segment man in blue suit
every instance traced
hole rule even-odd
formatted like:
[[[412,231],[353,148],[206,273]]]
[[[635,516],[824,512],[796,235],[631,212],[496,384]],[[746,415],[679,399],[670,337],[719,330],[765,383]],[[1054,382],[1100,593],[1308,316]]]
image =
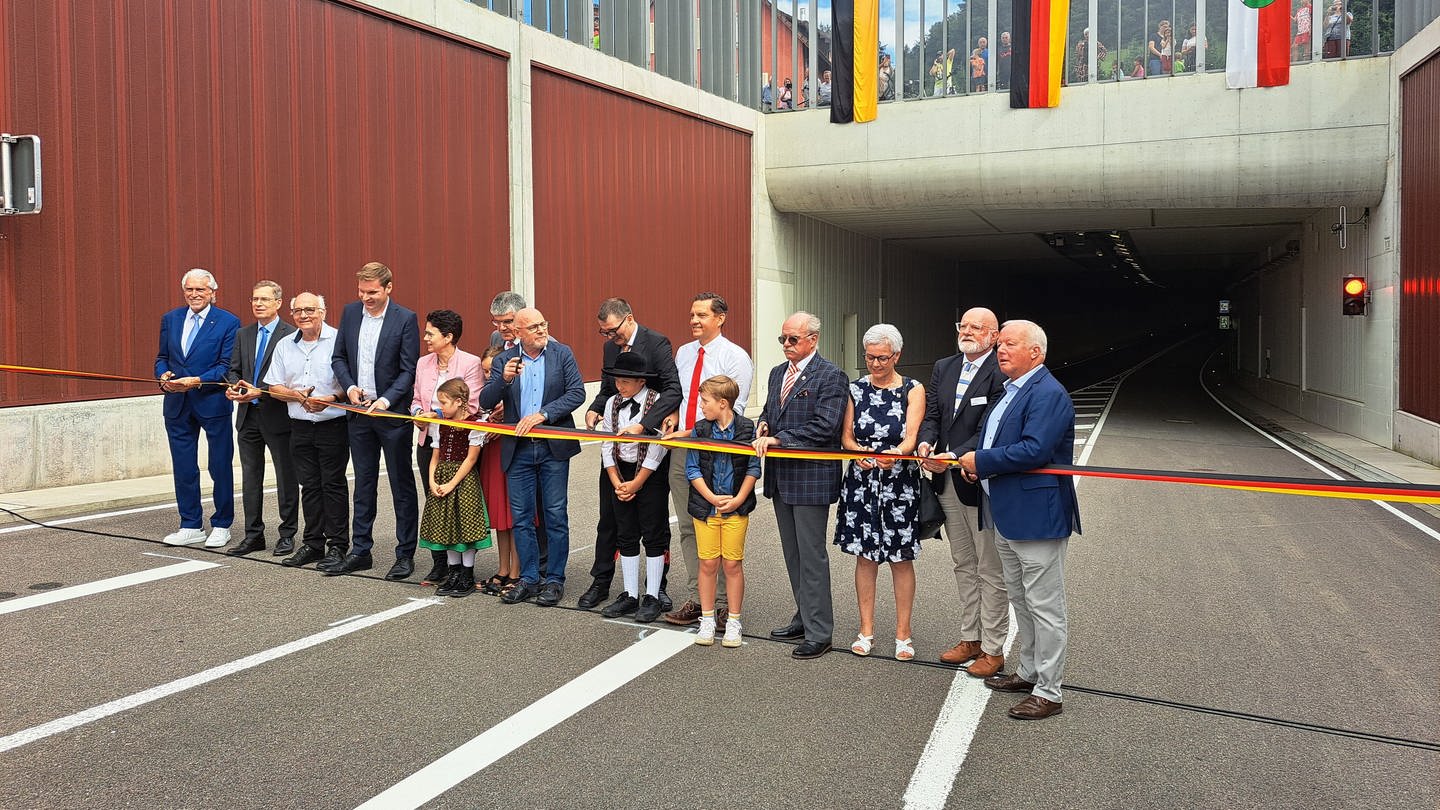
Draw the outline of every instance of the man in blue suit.
[[[384,454],[395,514],[397,543],[395,562],[386,575],[388,580],[402,580],[413,574],[413,557],[418,541],[418,498],[411,464],[412,424],[406,420],[372,416],[368,412],[387,411],[408,416],[419,355],[419,327],[415,313],[392,301],[393,275],[387,265],[370,261],[357,272],[359,300],[345,306],[332,359],[332,371],[351,404],[367,408],[367,414],[347,414],[347,429],[355,478],[351,551],[341,563],[322,572],[330,577],[372,568],[373,527],[377,508],[379,459]]]
[[[833,608],[828,557],[829,506],[839,499],[842,474],[841,462],[798,459],[765,459],[764,496],[772,499],[788,574],[797,609],[789,625],[770,632],[772,639],[803,640],[791,653],[797,659],[815,659],[830,651],[833,633]],[[839,447],[849,381],[837,366],[817,354],[821,323],[816,316],[798,311],[785,321],[779,338],[786,361],[770,371],[767,401],[757,424],[756,453],[763,458],[769,448],[832,448]]]
[[[981,483],[980,526],[992,526],[1017,627],[1018,666],[1012,674],[992,676],[983,681],[988,688],[1006,692],[1029,692],[1029,696],[1007,712],[1013,719],[1034,720],[1062,713],[1061,687],[1067,640],[1067,618],[1063,569],[1070,535],[1081,531],[1074,481],[1070,476],[1026,474],[1048,465],[1073,463],[1074,406],[1067,392],[1043,365],[1048,345],[1044,331],[1032,321],[1007,321],[1000,333],[996,350],[999,368],[1007,377],[1004,396],[987,408],[978,448],[959,457],[967,479]]]
[[[578,440],[533,438],[526,434],[539,425],[574,428],[573,413],[585,400],[585,387],[571,349],[548,336],[548,323],[537,309],[525,308],[515,312],[514,329],[521,342],[493,359],[491,374],[479,397],[479,405],[487,410],[504,401],[504,422],[515,426],[515,437],[501,437],[501,463],[505,471],[514,525],[514,538],[521,565],[521,581],[501,598],[509,605],[534,598],[538,606],[554,606],[561,600],[569,549],[568,500],[568,475],[571,458],[581,452]],[[535,522],[537,494],[543,506],[549,548],[546,569],[541,572]]]
[[[211,272],[196,267],[181,277],[185,305],[162,316],[155,372],[165,393],[163,410],[171,456],[181,529],[163,539],[168,545],[188,545],[204,540],[206,548],[220,548],[229,543],[234,514],[232,429],[230,422],[232,407],[223,385],[205,385],[223,382],[228,371],[236,335],[241,323],[236,316],[213,305],[218,285]],[[202,428],[206,436],[214,504],[209,538],[204,534],[198,463],[198,439]]]

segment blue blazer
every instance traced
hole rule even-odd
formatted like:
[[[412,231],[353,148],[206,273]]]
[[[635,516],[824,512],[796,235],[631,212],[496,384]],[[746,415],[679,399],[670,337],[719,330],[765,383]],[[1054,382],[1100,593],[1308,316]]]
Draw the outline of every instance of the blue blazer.
[[[545,426],[575,428],[573,412],[583,404],[585,397],[584,384],[571,348],[551,338],[543,351],[545,363],[545,381],[541,410],[546,415]],[[516,424],[525,414],[521,413],[521,385],[503,381],[503,369],[509,361],[521,355],[521,345],[517,345],[492,358],[492,372],[480,394],[479,401],[480,407],[487,410],[504,401],[504,424]],[[556,459],[569,459],[580,452],[579,440],[546,439],[550,451]],[[517,438],[501,436],[501,466],[508,470],[515,453]]]
[[[1020,390],[1002,416],[990,449],[976,449],[975,463],[978,476],[988,480],[989,493],[986,497],[996,529],[1005,537],[1014,541],[1063,539],[1081,530],[1074,480],[1069,476],[1023,474],[1027,471],[1054,464],[1073,464],[1074,406],[1067,392],[1043,365]],[[989,406],[979,426],[977,448],[982,442],[990,413],[1000,400],[996,398]],[[980,520],[984,528],[983,508]]]
[[[190,314],[190,308],[183,306],[165,313],[162,317],[154,376],[159,377],[168,371],[179,377],[195,376],[208,383],[224,382],[229,369],[235,338],[241,322],[236,316],[212,304],[208,315],[201,325],[188,354],[181,349],[185,320]],[[179,417],[187,403],[198,417],[205,419],[232,413],[232,403],[224,395],[224,387],[216,385],[206,385],[187,392],[164,394],[163,417],[170,419]]]
[[[375,374],[377,394],[389,402],[389,411],[409,415],[419,351],[419,327],[415,313],[392,300],[390,300],[375,352]],[[364,316],[363,303],[355,300],[344,308],[332,360],[333,371],[343,390],[358,384],[359,335]]]
[[[767,401],[757,422],[767,424],[769,436],[778,438],[782,448],[839,448],[849,381],[839,368],[816,353],[797,380],[789,398],[782,406],[779,400],[788,363],[782,363],[770,371]],[[763,492],[766,497],[780,499],[788,505],[827,505],[839,500],[843,463],[836,461],[767,458],[764,464]]]

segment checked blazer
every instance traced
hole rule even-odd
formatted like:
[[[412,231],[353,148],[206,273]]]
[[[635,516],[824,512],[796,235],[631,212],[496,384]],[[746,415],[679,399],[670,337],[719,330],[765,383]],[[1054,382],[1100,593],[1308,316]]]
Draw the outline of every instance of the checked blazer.
[[[937,361],[926,391],[926,415],[919,431],[919,442],[930,444],[934,453],[953,452],[957,457],[979,446],[981,419],[991,405],[1004,396],[1005,376],[999,371],[996,353],[992,349],[977,369],[957,409],[953,397],[967,358],[962,352]],[[952,482],[960,502],[968,506],[977,506],[979,487],[965,480],[959,467],[955,465],[948,475],[935,475],[936,489],[942,492],[947,481]]]
[[[849,381],[840,369],[816,352],[795,382],[791,395],[782,406],[780,396],[788,363],[783,363],[770,370],[767,401],[757,422],[768,426],[768,435],[779,439],[781,447],[789,449],[801,448],[834,449],[839,447]],[[790,505],[827,505],[837,501],[841,492],[842,465],[840,461],[817,461],[766,457],[764,464],[763,492],[766,497],[777,498]]]

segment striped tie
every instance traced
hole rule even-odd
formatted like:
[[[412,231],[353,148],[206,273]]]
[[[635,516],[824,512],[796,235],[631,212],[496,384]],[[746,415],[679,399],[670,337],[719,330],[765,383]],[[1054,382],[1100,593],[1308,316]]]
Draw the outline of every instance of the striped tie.
[[[973,375],[977,367],[973,362],[967,361],[964,365],[957,385],[954,408],[956,412],[960,409],[962,402],[970,384],[973,380]]]
[[[791,364],[788,369],[784,378],[781,394],[780,401],[782,405],[787,401],[798,377],[799,370],[797,365]]]

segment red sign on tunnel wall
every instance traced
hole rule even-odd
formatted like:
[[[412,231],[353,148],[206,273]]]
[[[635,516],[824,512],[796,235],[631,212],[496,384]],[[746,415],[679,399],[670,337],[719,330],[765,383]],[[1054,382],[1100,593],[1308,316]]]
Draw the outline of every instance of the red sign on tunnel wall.
[[[466,348],[482,345],[489,331],[488,301],[510,281],[505,57],[350,5],[323,0],[90,2],[0,2],[1,129],[42,136],[46,209],[38,216],[0,218],[0,362],[149,376],[153,371],[160,314],[181,304],[178,279],[190,266],[210,269],[220,281],[219,305],[249,321],[250,286],[261,277],[279,281],[288,296],[307,289],[327,296],[332,325],[355,294],[354,272],[368,260],[384,261],[396,272],[395,299],[420,313],[443,307],[460,311],[469,328]],[[154,386],[20,378],[0,375],[0,406],[156,393]]]
[[[1432,56],[1401,79],[1401,213],[1400,376],[1399,385],[1400,409],[1423,418],[1440,422],[1440,312],[1440,233],[1435,226],[1440,220],[1440,56]]]

